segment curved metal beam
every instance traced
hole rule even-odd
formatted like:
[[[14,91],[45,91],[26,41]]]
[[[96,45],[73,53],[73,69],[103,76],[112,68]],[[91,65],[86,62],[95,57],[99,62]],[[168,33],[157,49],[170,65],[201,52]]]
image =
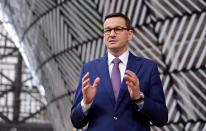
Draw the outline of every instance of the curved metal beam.
[[[64,4],[68,1],[69,1],[71,0],[66,0],[62,2],[61,2],[58,4],[50,8],[38,17],[37,18],[37,19],[32,22],[27,29],[23,32],[23,36],[21,37],[20,41],[23,41],[25,37],[25,36],[30,29],[43,17],[50,12],[58,7],[63,5]]]

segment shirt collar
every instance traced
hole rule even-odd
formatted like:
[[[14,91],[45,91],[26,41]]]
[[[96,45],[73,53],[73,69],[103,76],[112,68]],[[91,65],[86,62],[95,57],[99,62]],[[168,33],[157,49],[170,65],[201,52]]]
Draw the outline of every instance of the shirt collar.
[[[128,49],[127,51],[123,53],[123,54],[118,57],[124,65],[128,65],[127,64],[129,53]],[[110,53],[108,51],[108,64],[110,65],[115,57]]]

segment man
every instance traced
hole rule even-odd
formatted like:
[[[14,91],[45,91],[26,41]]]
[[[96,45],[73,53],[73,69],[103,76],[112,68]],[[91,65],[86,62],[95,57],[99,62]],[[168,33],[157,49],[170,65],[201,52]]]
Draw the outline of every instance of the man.
[[[104,42],[107,46],[108,52],[106,56],[90,62],[83,65],[80,75],[80,80],[77,89],[73,106],[71,110],[71,121],[76,128],[81,128],[88,124],[88,131],[146,131],[150,130],[150,121],[155,125],[160,127],[166,124],[168,119],[168,113],[166,105],[162,86],[158,71],[157,65],[153,62],[144,58],[137,57],[128,51],[128,41],[132,39],[133,31],[131,28],[129,19],[124,15],[120,13],[113,13],[105,17],[104,26]]]

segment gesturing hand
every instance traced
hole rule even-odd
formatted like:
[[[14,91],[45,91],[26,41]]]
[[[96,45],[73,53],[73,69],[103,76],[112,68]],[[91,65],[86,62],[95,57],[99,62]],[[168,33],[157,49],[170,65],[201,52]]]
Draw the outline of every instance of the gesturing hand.
[[[131,99],[134,100],[139,99],[140,97],[140,93],[139,80],[136,75],[136,74],[129,70],[126,70],[126,72],[124,76],[125,81],[126,79],[126,84],[127,84]]]
[[[89,74],[89,73],[88,71],[82,79],[82,86],[83,100],[84,104],[90,104],[93,100],[96,94],[96,89],[100,81],[100,78],[98,77],[96,78],[92,86],[90,83]]]

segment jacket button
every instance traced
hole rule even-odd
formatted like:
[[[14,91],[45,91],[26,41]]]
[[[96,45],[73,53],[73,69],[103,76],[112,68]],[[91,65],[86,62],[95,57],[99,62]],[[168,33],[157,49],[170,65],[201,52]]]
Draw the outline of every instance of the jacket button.
[[[117,117],[113,117],[115,121],[116,120],[119,119]]]

